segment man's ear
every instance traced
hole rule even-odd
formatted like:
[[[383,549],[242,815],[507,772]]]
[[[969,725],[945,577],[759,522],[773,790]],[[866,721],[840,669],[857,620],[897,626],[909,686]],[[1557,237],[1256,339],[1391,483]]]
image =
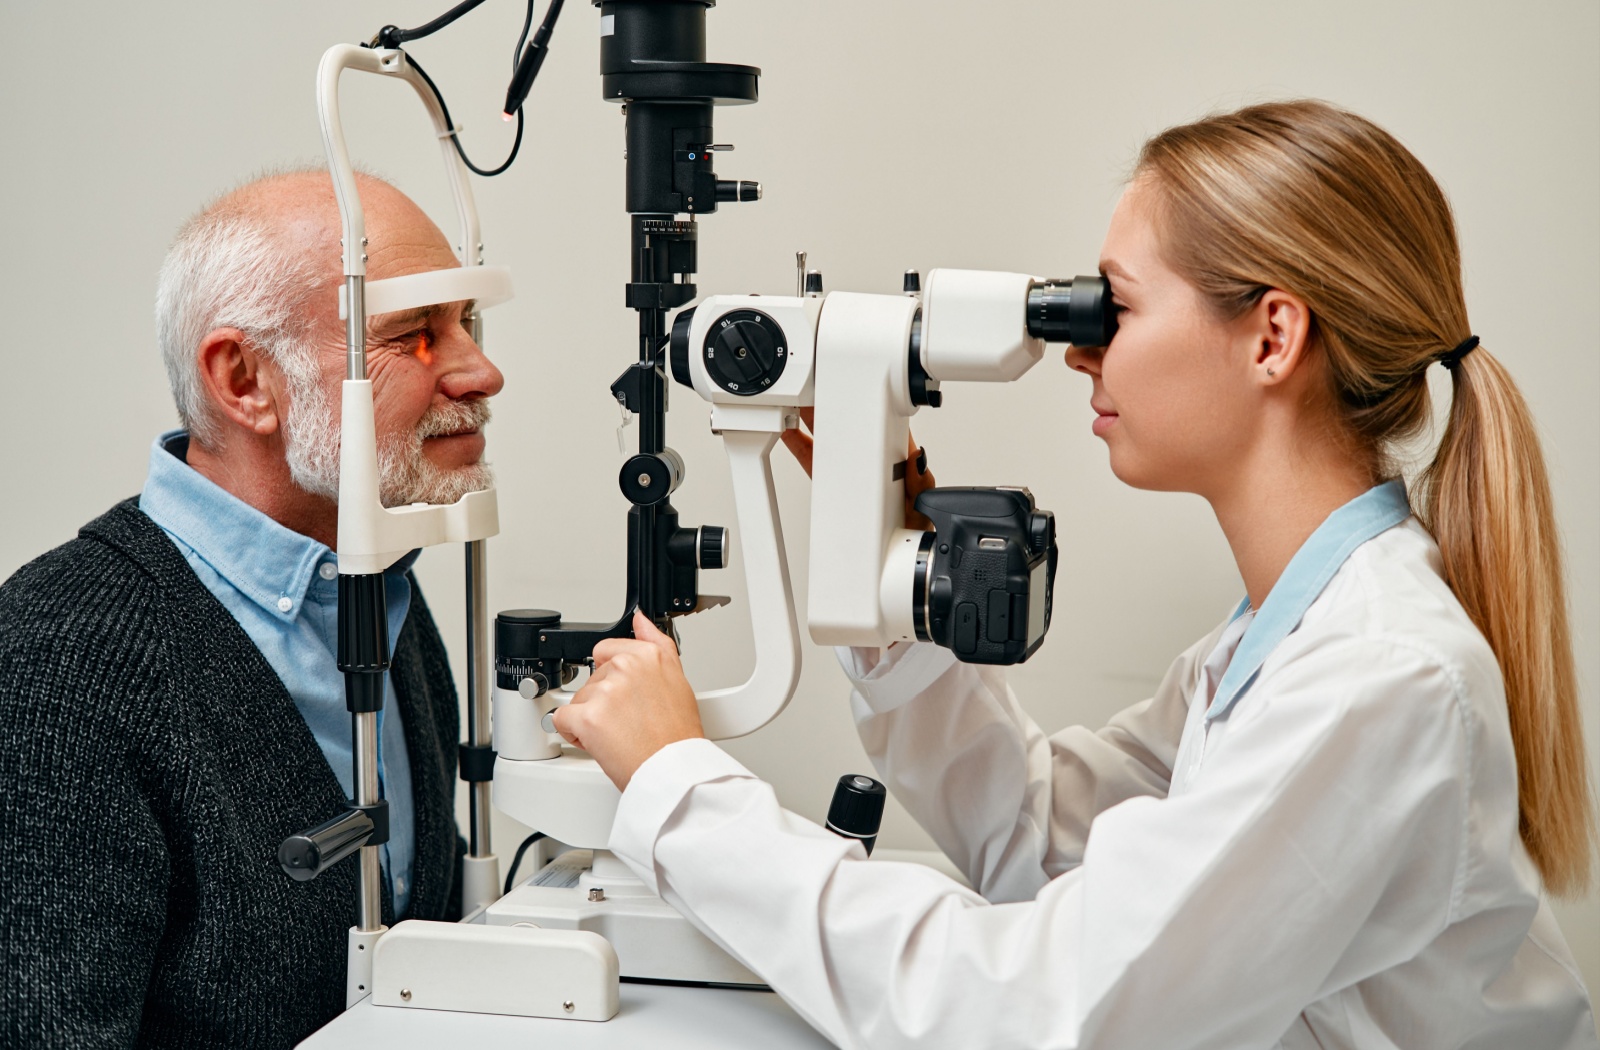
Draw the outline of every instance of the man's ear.
[[[282,422],[274,372],[241,330],[224,327],[210,331],[202,340],[197,352],[200,379],[209,400],[225,419],[255,434],[265,436],[276,432]]]
[[[1251,337],[1255,345],[1251,363],[1258,381],[1267,387],[1283,383],[1305,364],[1311,335],[1311,313],[1306,303],[1296,295],[1276,289],[1269,289],[1250,313]]]

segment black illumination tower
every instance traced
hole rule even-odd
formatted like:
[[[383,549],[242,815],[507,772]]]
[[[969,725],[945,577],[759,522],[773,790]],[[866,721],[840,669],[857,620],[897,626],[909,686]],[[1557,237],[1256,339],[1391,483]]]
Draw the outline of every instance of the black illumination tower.
[[[594,0],[600,9],[602,90],[605,98],[623,105],[626,118],[626,207],[631,223],[631,275],[624,302],[638,314],[638,358],[610,388],[617,401],[638,417],[638,452],[624,464],[619,483],[629,503],[626,599],[622,615],[612,624],[561,622],[559,614],[544,610],[510,610],[496,617],[496,677],[501,688],[516,689],[528,678],[537,693],[562,684],[602,638],[631,635],[631,612],[636,606],[666,630],[669,617],[701,608],[697,570],[722,567],[726,534],[720,526],[682,527],[669,498],[682,476],[682,465],[665,445],[667,313],[696,297],[697,217],[715,211],[720,203],[759,199],[759,183],[719,179],[712,167],[715,154],[732,148],[714,141],[713,107],[757,101],[759,68],[706,61],[705,18],[715,0]]]

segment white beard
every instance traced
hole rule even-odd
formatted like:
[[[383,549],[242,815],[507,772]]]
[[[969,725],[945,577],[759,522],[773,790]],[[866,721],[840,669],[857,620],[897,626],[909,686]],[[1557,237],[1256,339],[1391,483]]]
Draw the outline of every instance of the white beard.
[[[423,456],[423,439],[469,428],[482,428],[491,418],[486,399],[467,402],[451,402],[427,412],[410,435],[385,441],[378,448],[379,496],[383,507],[394,507],[413,503],[452,504],[469,492],[485,489],[493,484],[493,472],[485,461],[453,469],[441,468]],[[284,422],[285,456],[293,482],[304,491],[337,501],[339,493],[340,432],[326,390],[312,377],[301,383],[300,377],[288,376],[289,404]]]

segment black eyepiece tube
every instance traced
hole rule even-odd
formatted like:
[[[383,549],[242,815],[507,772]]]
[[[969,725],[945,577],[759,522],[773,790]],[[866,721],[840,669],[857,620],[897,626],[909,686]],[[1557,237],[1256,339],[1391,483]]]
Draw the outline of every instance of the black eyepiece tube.
[[[1028,295],[1026,314],[1027,329],[1030,335],[1051,342],[1062,342],[1080,346],[1106,346],[1116,333],[1117,323],[1108,280],[1100,276],[1078,276],[1069,280],[1050,280],[1032,285]]]

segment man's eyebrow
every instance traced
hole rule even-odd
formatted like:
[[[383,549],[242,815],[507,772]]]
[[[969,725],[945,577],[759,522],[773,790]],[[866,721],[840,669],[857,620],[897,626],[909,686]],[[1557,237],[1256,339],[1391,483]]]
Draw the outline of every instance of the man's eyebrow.
[[[408,329],[434,317],[451,311],[451,307],[462,306],[460,316],[464,318],[470,315],[476,308],[476,299],[449,303],[432,304],[369,317],[369,325],[374,329],[389,331]]]

